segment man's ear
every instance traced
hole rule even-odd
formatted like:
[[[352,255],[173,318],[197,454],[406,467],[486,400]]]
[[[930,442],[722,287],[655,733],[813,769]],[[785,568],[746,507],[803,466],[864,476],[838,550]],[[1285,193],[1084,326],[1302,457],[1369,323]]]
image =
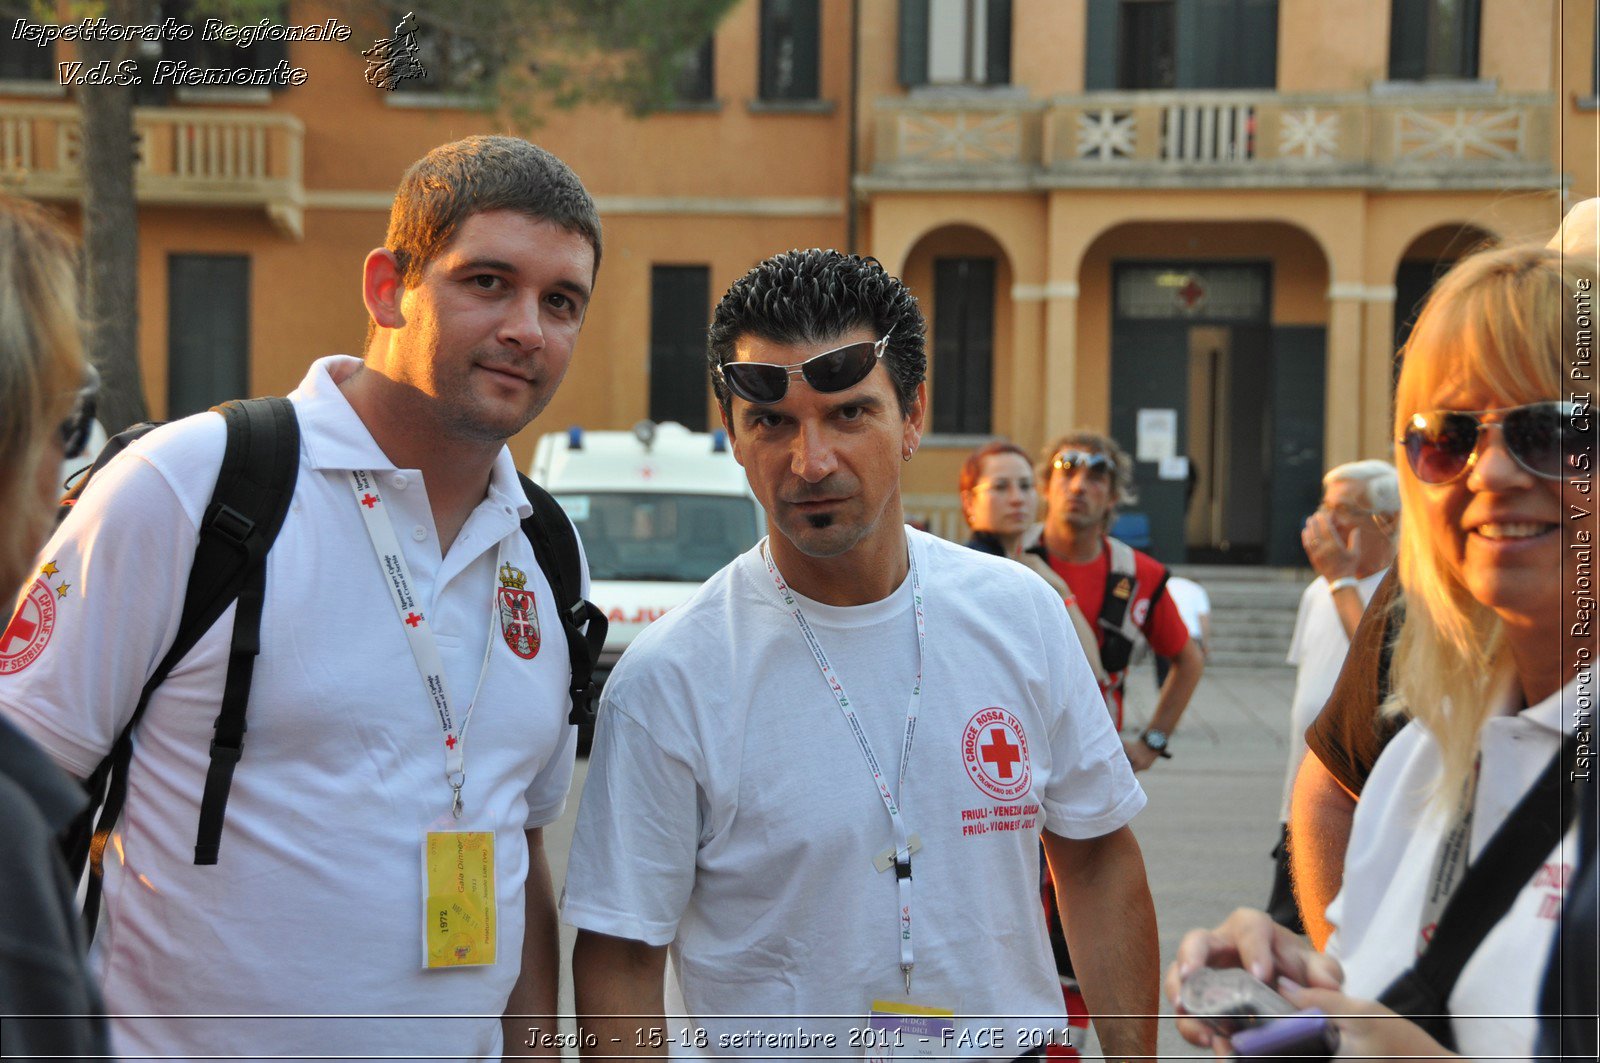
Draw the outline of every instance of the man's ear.
[[[918,449],[923,433],[927,403],[927,389],[926,380],[918,384],[911,401],[907,406],[904,417],[903,444],[905,451],[913,454]]]
[[[734,430],[729,411],[718,401],[718,408],[719,416],[723,427],[729,439],[732,453],[736,462],[743,467],[743,463],[740,442]]]
[[[385,248],[378,248],[369,252],[363,264],[363,300],[370,317],[377,326],[391,329],[403,327],[405,323],[401,305],[405,289],[402,273],[393,252]]]

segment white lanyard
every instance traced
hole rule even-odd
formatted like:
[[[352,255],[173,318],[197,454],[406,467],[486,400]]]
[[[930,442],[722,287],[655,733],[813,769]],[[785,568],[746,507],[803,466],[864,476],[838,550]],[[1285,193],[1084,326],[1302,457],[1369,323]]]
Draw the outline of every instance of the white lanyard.
[[[1416,949],[1419,956],[1425,951],[1445,907],[1460,881],[1468,863],[1469,846],[1475,799],[1475,793],[1481,762],[1481,755],[1463,785],[1462,792],[1450,829],[1441,840],[1435,855],[1428,889],[1424,896],[1420,927]]]
[[[442,661],[428,619],[415,599],[409,571],[391,521],[386,512],[375,476],[370,471],[356,470],[351,473],[354,495],[428,696],[441,725],[445,755],[445,778],[452,791],[452,816],[459,819],[463,808],[461,793],[466,777],[464,767],[464,739],[488,664],[494,636],[492,619],[474,695],[457,727],[447,691]],[[495,557],[497,570],[502,562],[503,539]]]
[[[779,572],[772,557],[769,540],[763,540],[761,551],[773,581],[813,654],[815,660],[859,746],[891,821],[895,834],[895,846],[873,859],[880,873],[894,866],[899,896],[900,966],[908,994],[913,966],[911,907],[911,854],[921,848],[920,837],[909,832],[899,806],[898,797],[903,791],[921,697],[925,644],[925,614],[915,554],[908,546],[909,567],[918,643],[918,661],[915,681],[906,712],[906,721],[897,782],[892,792],[878,759],[850,701],[794,595]]]

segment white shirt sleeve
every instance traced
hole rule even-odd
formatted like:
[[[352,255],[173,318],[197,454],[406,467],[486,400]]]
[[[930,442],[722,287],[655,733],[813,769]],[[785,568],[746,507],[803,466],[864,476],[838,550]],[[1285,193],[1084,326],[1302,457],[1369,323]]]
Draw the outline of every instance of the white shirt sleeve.
[[[81,778],[92,774],[132,715],[141,689],[175,640],[197,538],[197,526],[167,479],[137,451],[124,453],[101,470],[42,553],[40,579],[54,594],[54,626],[37,658],[14,672],[0,667],[0,711],[48,752],[57,765]]]
[[[695,881],[700,817],[697,782],[689,764],[665,752],[639,722],[632,718],[608,688],[605,693],[576,822],[562,902],[562,918],[578,928],[659,946],[672,942]]]
[[[1051,653],[1052,691],[1060,698],[1048,735],[1052,774],[1042,790],[1046,829],[1062,837],[1078,840],[1099,837],[1125,826],[1144,806],[1147,798],[1137,781],[1095,679],[1082,652]],[[1039,607],[1044,645],[1079,647],[1076,636],[1067,626],[1067,615],[1059,597],[1051,594],[1055,607]]]

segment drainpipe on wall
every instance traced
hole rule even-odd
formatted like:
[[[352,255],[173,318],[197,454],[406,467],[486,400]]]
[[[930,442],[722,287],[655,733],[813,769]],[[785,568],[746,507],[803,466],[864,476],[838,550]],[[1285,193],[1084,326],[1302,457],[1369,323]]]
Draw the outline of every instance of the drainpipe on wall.
[[[858,146],[859,109],[858,100],[860,77],[859,59],[860,51],[860,0],[851,0],[851,32],[849,106],[848,160],[845,196],[847,215],[846,251],[854,254],[857,250],[858,227],[857,218],[858,214],[854,186],[859,157]]]

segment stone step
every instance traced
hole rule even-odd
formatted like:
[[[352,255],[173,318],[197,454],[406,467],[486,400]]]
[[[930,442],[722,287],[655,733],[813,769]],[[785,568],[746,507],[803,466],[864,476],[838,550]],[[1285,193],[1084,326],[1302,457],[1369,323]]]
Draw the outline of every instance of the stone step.
[[[1315,573],[1308,568],[1231,565],[1200,565],[1180,564],[1168,566],[1172,573],[1192,580],[1205,586],[1245,583],[1253,584],[1291,583],[1302,587],[1316,577]]]
[[[1264,584],[1256,585],[1229,584],[1217,587],[1206,586],[1207,595],[1214,609],[1220,606],[1247,608],[1284,608],[1292,611],[1297,610],[1305,585],[1277,585]]]
[[[1207,669],[1218,668],[1240,668],[1254,670],[1286,666],[1282,655],[1251,651],[1231,650],[1224,647],[1216,647],[1207,656]]]
[[[1295,621],[1295,614],[1285,611],[1257,612],[1245,610],[1214,610],[1210,622],[1210,628],[1213,634],[1247,635],[1258,634],[1280,635],[1287,639],[1292,632]]]

